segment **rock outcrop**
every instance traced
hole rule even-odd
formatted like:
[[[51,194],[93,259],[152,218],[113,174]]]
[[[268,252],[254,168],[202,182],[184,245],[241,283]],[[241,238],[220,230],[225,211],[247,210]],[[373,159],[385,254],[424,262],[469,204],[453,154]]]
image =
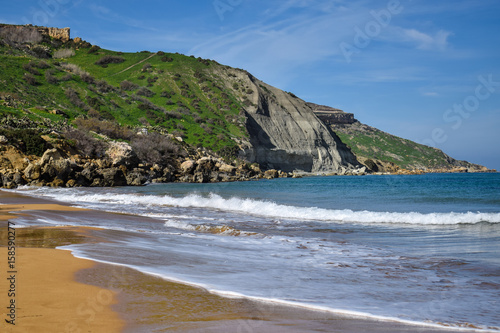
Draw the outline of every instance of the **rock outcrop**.
[[[49,36],[49,37],[61,40],[62,42],[66,42],[70,40],[70,28],[62,28],[62,29],[51,27],[43,27],[28,25],[18,26],[20,25],[14,25],[0,24],[0,38],[14,42],[21,43],[38,43],[43,40],[43,36]]]
[[[246,126],[250,136],[250,143],[242,150],[242,157],[252,162],[257,162],[266,169],[278,169],[286,172],[299,171],[318,173],[343,173],[347,170],[354,170],[360,167],[359,163],[351,152],[332,131],[315,116],[311,108],[302,100],[290,94],[266,84],[246,72],[239,70],[231,70],[229,77],[235,78],[225,83],[234,90],[237,86],[242,92],[242,101],[245,106]]]
[[[258,166],[243,164],[235,165],[227,164],[223,159],[210,155],[203,151],[199,151],[195,154],[186,158],[180,157],[170,165],[166,166],[140,164],[138,159],[128,144],[119,142],[111,142],[106,152],[106,156],[100,159],[83,158],[61,148],[51,148],[46,150],[42,157],[27,156],[15,147],[5,144],[0,144],[0,187],[9,188],[14,188],[21,185],[63,187],[89,186],[93,187],[116,186],[138,186],[150,183],[183,182],[195,182],[200,183],[255,180],[265,177]],[[280,176],[290,177],[293,175],[281,172]]]

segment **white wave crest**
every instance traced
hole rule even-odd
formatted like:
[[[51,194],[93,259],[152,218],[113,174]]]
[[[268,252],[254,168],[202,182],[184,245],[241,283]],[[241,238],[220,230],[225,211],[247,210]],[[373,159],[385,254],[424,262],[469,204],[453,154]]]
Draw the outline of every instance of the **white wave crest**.
[[[234,197],[227,199],[215,194],[204,196],[193,194],[182,197],[129,194],[97,194],[66,192],[64,196],[59,196],[57,199],[79,204],[84,203],[96,203],[125,205],[152,206],[158,207],[165,206],[187,208],[204,208],[248,214],[267,217],[298,220],[305,220],[358,223],[393,223],[423,225],[439,225],[474,224],[483,222],[494,223],[500,223],[500,213],[491,213],[475,212],[457,213],[453,212],[447,213],[390,212],[356,211],[347,209],[341,210],[336,210],[313,207],[301,207],[279,204],[274,202]]]

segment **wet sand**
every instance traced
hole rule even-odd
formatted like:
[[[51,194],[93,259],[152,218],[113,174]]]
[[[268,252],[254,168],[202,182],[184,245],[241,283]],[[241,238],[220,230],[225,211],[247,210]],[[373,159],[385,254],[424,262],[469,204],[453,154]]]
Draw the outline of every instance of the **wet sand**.
[[[59,205],[47,200],[30,198],[0,191],[0,212],[0,255],[1,279],[0,283],[2,316],[0,326],[2,332],[275,332],[335,332],[344,333],[379,332],[438,333],[463,331],[455,329],[441,329],[423,326],[406,325],[402,323],[344,316],[325,311],[313,311],[300,307],[285,306],[277,303],[264,303],[241,298],[227,298],[212,294],[202,288],[171,282],[121,266],[98,263],[73,257],[69,251],[55,250],[56,246],[85,242],[105,241],[97,229],[72,227],[24,228],[16,230],[16,241],[20,247],[16,248],[16,302],[19,306],[16,311],[16,327],[4,321],[9,300],[6,292],[9,281],[5,279],[7,256],[7,220],[15,221],[15,214],[29,214],[29,210],[52,210],[73,216],[84,213],[80,210],[66,205]],[[91,211],[105,219],[109,213]]]

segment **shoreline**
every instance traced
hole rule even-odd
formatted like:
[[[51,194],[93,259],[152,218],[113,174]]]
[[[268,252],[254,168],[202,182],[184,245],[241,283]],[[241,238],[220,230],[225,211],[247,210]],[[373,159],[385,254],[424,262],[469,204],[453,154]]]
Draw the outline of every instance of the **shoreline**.
[[[237,331],[274,332],[296,332],[333,331],[345,333],[370,332],[417,332],[422,333],[487,331],[468,328],[448,327],[433,325],[418,325],[396,321],[338,314],[331,310],[311,309],[304,306],[254,299],[247,297],[230,297],[214,293],[200,287],[177,281],[171,281],[127,267],[109,263],[80,259],[65,249],[40,249],[39,238],[52,238],[56,239],[47,243],[54,247],[90,241],[106,241],[95,234],[100,229],[81,227],[29,227],[16,230],[21,234],[30,235],[27,246],[34,246],[39,248],[31,249],[25,247],[19,248],[19,253],[34,252],[26,264],[34,265],[41,253],[58,253],[58,255],[46,255],[46,265],[49,267],[56,264],[63,267],[57,258],[64,258],[63,263],[83,260],[80,266],[74,266],[72,281],[80,286],[89,286],[96,289],[92,291],[95,295],[101,295],[101,302],[94,303],[95,308],[109,308],[114,312],[109,316],[121,316],[121,325],[105,330],[107,332],[131,332],[161,330],[172,332],[233,332]],[[0,203],[9,202],[3,207],[10,207],[18,211],[14,214],[4,215],[0,205],[0,213],[5,218],[12,219],[19,214],[30,214],[22,211],[21,206],[35,208],[33,201],[48,209],[58,209],[69,214],[80,214],[85,210],[65,205],[56,205],[53,201],[28,197],[0,191]],[[66,289],[69,283],[55,280],[58,289]],[[10,202],[25,202],[16,207]],[[113,293],[114,300],[110,302],[109,293]],[[80,307],[80,312],[84,314],[85,309]],[[6,229],[1,223],[2,232]],[[1,247],[2,251],[6,251],[6,247]],[[50,298],[47,302],[56,302]]]

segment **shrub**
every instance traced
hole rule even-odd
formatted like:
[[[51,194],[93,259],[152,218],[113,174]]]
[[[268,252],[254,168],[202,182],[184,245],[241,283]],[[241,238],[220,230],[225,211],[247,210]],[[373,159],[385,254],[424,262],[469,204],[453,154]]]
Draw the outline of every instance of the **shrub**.
[[[87,110],[89,109],[87,105],[81,100],[76,91],[71,88],[68,88],[65,92],[66,97],[67,97],[72,104],[83,109]]]
[[[30,85],[34,86],[38,84],[37,80],[36,79],[32,74],[28,73],[24,73],[23,79]]]
[[[37,67],[41,69],[46,69],[51,67],[48,63],[42,60],[40,61],[36,64],[36,68]]]
[[[40,45],[37,45],[31,49],[35,56],[38,58],[46,59],[51,57],[50,50],[48,47]]]
[[[125,61],[125,60],[123,57],[110,55],[107,55],[102,57],[94,63],[97,65],[98,65],[102,66],[114,63],[121,63]]]
[[[158,78],[156,75],[155,77],[151,77],[147,79],[147,81],[150,85],[151,84],[155,83],[158,79]]]
[[[102,105],[102,104],[99,99],[94,97],[88,96],[87,95],[86,99],[89,106],[98,111],[99,111]]]
[[[141,110],[146,111],[146,110],[150,110],[150,108],[148,104],[144,103],[139,103],[137,107]]]
[[[58,83],[58,79],[54,76],[52,75],[51,71],[46,71],[45,73],[45,77],[46,81],[50,84],[56,84]]]
[[[170,57],[164,56],[161,58],[162,63],[163,62],[172,62],[174,59]]]
[[[206,134],[210,135],[213,134],[213,130],[212,128],[205,124],[201,124],[200,127],[204,130]]]
[[[120,85],[121,90],[127,91],[131,91],[136,90],[139,86],[131,81],[125,80],[121,82]]]
[[[98,90],[102,93],[107,93],[111,92],[115,90],[115,88],[109,84],[104,80],[100,80],[96,82],[96,86]]]
[[[137,95],[141,96],[150,97],[154,96],[155,94],[154,92],[150,90],[145,87],[141,87],[137,92]]]
[[[166,113],[165,111],[165,116],[172,119],[180,119],[182,118],[182,114],[177,111],[167,111]]]
[[[32,129],[17,129],[12,131],[9,136],[18,140],[21,141],[21,150],[28,155],[42,156],[45,151],[48,147],[46,141],[41,138],[41,134],[38,130]]]
[[[68,73],[68,74],[65,75],[60,78],[61,81],[68,81],[72,80],[73,76],[72,75]]]
[[[68,140],[82,153],[87,157],[103,157],[106,149],[106,145],[101,141],[97,139],[92,136],[88,132],[77,129],[70,129],[64,133],[64,137]]]
[[[34,65],[34,63],[32,62],[30,62],[22,65],[23,69],[33,75],[35,75],[40,76],[41,74],[37,69],[33,67]]]
[[[150,63],[145,63],[147,64],[144,64],[142,68],[142,72],[146,72],[153,67],[152,66]]]
[[[84,129],[88,131],[93,131],[98,133],[103,134],[113,139],[120,139],[129,140],[133,136],[133,132],[127,128],[121,126],[114,121],[105,120],[101,120],[94,118],[84,119],[80,117],[75,119],[74,123],[80,128]]]
[[[65,63],[61,63],[61,67],[64,69],[69,71],[77,75],[88,74],[87,72],[82,69],[78,66],[74,64]]]
[[[65,58],[69,58],[75,55],[75,51],[71,49],[62,49],[55,51],[53,55],[53,58],[58,59]]]
[[[161,95],[159,96],[163,97],[170,98],[172,97],[172,93],[168,91],[162,91]]]
[[[139,158],[143,163],[165,165],[169,162],[170,158],[178,154],[180,148],[169,138],[156,133],[151,133],[147,135],[138,135],[133,138],[131,142],[132,147]]]
[[[81,78],[83,82],[85,82],[89,84],[93,84],[95,83],[95,79],[89,74],[85,72],[81,74],[80,73],[80,78]]]
[[[101,49],[100,48],[100,47],[96,45],[94,45],[89,49],[88,53],[91,54],[96,52]]]

